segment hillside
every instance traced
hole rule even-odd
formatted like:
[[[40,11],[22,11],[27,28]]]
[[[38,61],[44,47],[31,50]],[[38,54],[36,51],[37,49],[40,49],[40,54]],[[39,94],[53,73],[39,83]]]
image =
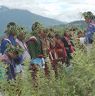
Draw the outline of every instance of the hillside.
[[[87,23],[84,22],[86,21],[79,20],[81,21],[76,21],[65,24],[56,25],[53,27],[58,28],[68,28],[73,27],[86,28],[87,27]]]
[[[79,20],[81,21],[75,21],[67,24],[66,26],[68,27],[72,26],[70,27],[75,27],[73,26],[78,27],[83,29],[87,27],[87,23],[85,21]]]
[[[54,27],[58,32],[62,33],[66,30],[72,28],[76,28],[76,27],[80,30],[85,30],[87,27],[87,23],[85,21],[79,20],[81,21],[77,21],[71,22],[67,24],[62,24],[54,26]]]

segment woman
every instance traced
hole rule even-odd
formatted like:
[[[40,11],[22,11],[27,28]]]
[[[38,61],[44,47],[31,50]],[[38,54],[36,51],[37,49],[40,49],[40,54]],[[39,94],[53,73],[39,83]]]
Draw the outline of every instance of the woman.
[[[23,61],[30,60],[30,54],[29,54],[27,46],[25,42],[25,35],[26,35],[24,31],[23,33],[23,30],[19,32],[17,38],[16,39],[17,47],[18,45],[20,49],[21,48],[23,51],[23,55],[22,53],[23,59]]]

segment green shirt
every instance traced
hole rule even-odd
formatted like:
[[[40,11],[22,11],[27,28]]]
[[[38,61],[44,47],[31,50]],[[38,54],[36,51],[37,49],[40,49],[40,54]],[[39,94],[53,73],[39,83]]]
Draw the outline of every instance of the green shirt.
[[[43,54],[42,49],[42,45],[40,39],[37,37],[36,39],[38,40],[32,41],[34,40],[30,40],[28,44],[28,48],[31,58],[36,58],[38,55]]]

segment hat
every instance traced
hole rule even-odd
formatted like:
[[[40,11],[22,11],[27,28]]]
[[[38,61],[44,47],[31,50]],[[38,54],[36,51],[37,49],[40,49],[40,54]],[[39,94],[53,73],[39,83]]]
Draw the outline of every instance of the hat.
[[[32,26],[32,31],[37,32],[42,29],[43,29],[43,27],[41,23],[37,22],[35,22]]]

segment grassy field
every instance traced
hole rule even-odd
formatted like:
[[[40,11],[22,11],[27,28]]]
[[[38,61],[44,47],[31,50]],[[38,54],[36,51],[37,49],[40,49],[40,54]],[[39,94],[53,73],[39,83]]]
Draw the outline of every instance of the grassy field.
[[[92,49],[92,50],[91,54],[88,55],[84,52],[78,49],[76,49],[76,51],[73,57],[72,64],[69,68],[65,67],[65,65],[59,64],[59,74],[57,78],[55,78],[54,72],[51,67],[50,63],[48,64],[50,72],[50,77],[48,78],[45,77],[44,72],[43,70],[39,69],[39,71],[37,75],[37,86],[35,87],[32,85],[34,84],[31,77],[30,71],[28,69],[29,62],[26,62],[24,74],[22,79],[18,76],[16,81],[7,82],[6,80],[2,79],[0,81],[0,90],[4,95],[5,96],[95,96],[95,53],[95,49]]]

